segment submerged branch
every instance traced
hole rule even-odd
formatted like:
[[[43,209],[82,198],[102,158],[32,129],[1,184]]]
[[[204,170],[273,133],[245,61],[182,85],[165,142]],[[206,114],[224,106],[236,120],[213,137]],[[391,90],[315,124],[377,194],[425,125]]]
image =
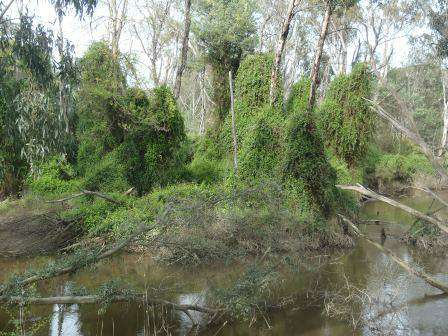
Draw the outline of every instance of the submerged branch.
[[[365,240],[374,246],[387,255],[396,263],[410,274],[414,275],[424,280],[427,284],[440,290],[443,292],[448,294],[448,285],[445,284],[433,278],[425,272],[418,270],[414,268],[408,263],[397,256],[389,249],[379,244],[360,232],[360,231],[349,219],[342,215],[338,216],[351,227],[357,235]]]
[[[343,190],[348,190],[355,191],[363,195],[370,197],[398,208],[404,211],[409,213],[415,217],[437,226],[439,229],[448,234],[448,227],[439,220],[433,217],[427,215],[408,206],[398,202],[394,200],[378,194],[371,190],[366,188],[359,184],[354,186],[348,185],[337,185],[337,187]]]
[[[0,302],[14,304],[22,304],[24,303],[36,305],[46,305],[61,304],[65,305],[78,304],[96,304],[101,303],[104,299],[103,297],[96,295],[88,295],[86,296],[68,296],[46,297],[41,298],[37,297],[29,298],[0,296]],[[107,301],[112,303],[121,302],[137,302],[152,305],[160,305],[167,306],[173,309],[185,312],[188,311],[195,311],[212,315],[222,310],[220,309],[214,309],[202,306],[194,305],[186,305],[178,304],[165,300],[148,298],[146,294],[136,294],[134,295],[116,295],[106,299]]]

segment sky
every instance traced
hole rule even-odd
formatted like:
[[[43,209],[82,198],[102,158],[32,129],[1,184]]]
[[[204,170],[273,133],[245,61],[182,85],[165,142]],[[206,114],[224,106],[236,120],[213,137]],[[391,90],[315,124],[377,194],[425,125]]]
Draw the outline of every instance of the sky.
[[[67,11],[63,21],[63,27],[64,37],[72,42],[75,48],[75,53],[77,57],[81,57],[92,42],[103,39],[107,39],[107,23],[106,19],[108,12],[106,4],[101,1],[98,5],[92,18],[88,17],[81,20],[75,17],[72,10]],[[54,33],[57,31],[56,22],[56,14],[54,8],[48,1],[42,0],[16,0],[8,13],[10,17],[17,17],[18,9],[21,2],[28,6],[30,14],[35,14],[35,21],[43,24],[48,27],[53,28]],[[392,66],[399,66],[404,65],[408,57],[410,49],[406,36],[402,36],[392,41],[394,49],[394,55],[392,61]],[[122,51],[127,52],[131,49],[139,53],[140,46],[131,36],[124,31],[120,43],[120,47]],[[130,8],[132,19],[138,19],[139,11],[135,8]]]

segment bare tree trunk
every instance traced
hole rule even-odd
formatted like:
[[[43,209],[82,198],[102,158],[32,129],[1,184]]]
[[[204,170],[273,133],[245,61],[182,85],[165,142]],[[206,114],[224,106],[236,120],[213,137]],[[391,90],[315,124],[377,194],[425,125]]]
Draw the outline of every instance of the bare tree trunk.
[[[344,33],[341,33],[341,37],[340,38],[341,42],[341,46],[342,50],[341,53],[341,57],[340,70],[339,68],[340,74],[341,74],[345,75],[347,71],[347,59],[348,53],[347,48],[346,33],[344,30]]]
[[[109,18],[110,22],[109,23],[109,30],[110,40],[112,52],[112,56],[117,59],[119,55],[119,43],[126,18],[128,6],[128,0],[124,0],[121,4],[121,9],[119,4],[117,2],[117,0],[110,0],[108,3],[110,17]]]
[[[438,152],[438,156],[441,157],[446,149],[448,137],[448,69],[444,68],[442,68],[441,72],[443,92],[443,128],[441,142],[440,147]]]
[[[174,91],[176,99],[179,97],[181,86],[182,76],[185,69],[187,60],[188,52],[188,48],[190,28],[191,22],[191,0],[185,0],[185,20],[184,31],[182,40],[181,59],[180,64],[177,70],[175,85]]]
[[[234,167],[234,174],[237,175],[238,167],[238,162],[237,158],[238,152],[237,138],[236,129],[236,124],[234,106],[234,99],[233,80],[232,73],[230,70],[229,75],[229,80],[230,92],[231,104],[230,109],[231,107],[232,123],[232,129],[233,145]]]
[[[273,105],[275,101],[275,94],[282,57],[284,49],[289,32],[292,19],[293,19],[296,0],[291,0],[289,5],[286,19],[283,25],[281,34],[278,41],[277,46],[274,63],[271,76],[270,97],[270,104]]]
[[[314,108],[315,103],[316,99],[316,95],[317,89],[319,85],[318,79],[320,66],[325,40],[327,36],[329,24],[332,13],[332,6],[328,1],[324,19],[322,25],[321,31],[316,49],[316,53],[314,62],[311,74],[311,82],[310,93],[308,103],[308,111],[311,112]]]
[[[201,108],[200,123],[200,127],[199,131],[202,136],[205,132],[205,124],[206,104],[206,97],[205,78],[204,80],[205,74],[205,69],[204,69],[200,76],[201,78],[200,82],[201,88],[200,87],[201,95]]]
[[[259,52],[263,52],[264,45],[264,41],[266,26],[268,23],[272,18],[274,14],[274,12],[272,12],[263,22],[260,28],[259,39],[260,43],[259,48]]]
[[[4,9],[1,11],[0,16],[0,20],[2,20],[6,13],[9,9],[15,0],[10,0],[6,5]]]
[[[61,75],[59,79],[59,102],[60,114],[64,120],[66,132],[68,135],[70,132],[68,113],[68,107],[66,94],[65,89],[66,84],[65,82],[65,78]],[[63,62],[64,54],[64,39],[62,21],[63,23],[63,16],[62,9],[58,5],[56,9],[58,21],[58,40],[57,44],[59,55],[60,62]]]

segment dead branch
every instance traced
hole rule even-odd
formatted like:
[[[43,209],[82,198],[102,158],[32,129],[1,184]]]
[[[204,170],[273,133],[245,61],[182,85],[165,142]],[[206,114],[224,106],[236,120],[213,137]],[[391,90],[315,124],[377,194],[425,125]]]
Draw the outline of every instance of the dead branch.
[[[8,10],[11,6],[13,4],[14,0],[10,0],[5,6],[1,12],[0,15],[0,21],[2,20]]]
[[[406,262],[397,256],[389,249],[379,244],[360,232],[360,231],[349,219],[342,215],[338,216],[345,221],[353,230],[357,235],[365,240],[374,246],[387,255],[396,263],[410,274],[414,275],[420,278],[433,287],[437,288],[443,292],[448,294],[448,285],[445,284],[431,277],[430,275],[423,271],[418,270],[414,268]]]
[[[83,196],[88,195],[90,195],[98,197],[106,200],[112,203],[119,205],[123,205],[125,203],[116,200],[112,198],[112,197],[105,194],[93,191],[85,190],[84,189],[81,193],[75,194],[62,199],[48,201],[45,203],[63,203],[69,200]],[[132,190],[129,191],[132,192]]]
[[[355,191],[363,195],[370,197],[398,208],[404,211],[409,213],[415,217],[430,223],[436,226],[441,230],[446,233],[448,233],[448,227],[439,220],[433,217],[427,215],[410,207],[400,203],[394,200],[378,194],[371,190],[366,188],[359,184],[354,186],[346,185],[337,185],[337,187],[343,190],[348,190]]]
[[[101,260],[110,257],[120,251],[139,236],[153,229],[153,226],[149,227],[142,225],[135,233],[128,238],[117,244],[110,249],[98,255],[97,257],[87,261],[81,265],[75,265],[64,267],[54,271],[49,274],[40,274],[34,275],[14,283],[14,286],[24,286],[32,284],[40,281],[45,280],[67,274],[73,273],[83,267],[96,263]],[[0,295],[4,294],[6,291],[12,287],[12,285],[7,285],[0,288]]]

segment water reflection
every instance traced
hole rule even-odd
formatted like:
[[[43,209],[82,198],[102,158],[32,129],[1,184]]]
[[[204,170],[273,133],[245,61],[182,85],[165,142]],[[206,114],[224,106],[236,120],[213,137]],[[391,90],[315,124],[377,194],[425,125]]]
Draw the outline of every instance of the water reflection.
[[[201,325],[206,322],[204,319],[205,317],[203,313],[195,311],[189,311],[191,318],[184,313],[185,312],[177,311],[178,316],[180,325],[178,331],[178,335],[182,336],[189,335],[192,328],[196,325]],[[197,293],[184,294],[180,295],[178,300],[180,305],[190,305],[205,306],[206,302],[205,292]]]
[[[78,305],[60,305],[56,304],[53,308],[53,311],[50,328],[50,336],[84,336],[81,332],[81,320]]]
[[[287,276],[281,287],[287,293],[297,293],[305,297],[304,302],[299,302],[295,309],[274,313],[248,328],[248,322],[234,323],[204,331],[203,335],[215,336],[278,335],[334,336],[357,335],[448,335],[448,296],[433,296],[439,292],[430,287],[420,279],[410,276],[390,261],[388,257],[369,244],[359,242],[356,248],[346,252],[341,256],[330,257],[327,264],[322,267],[303,267]],[[210,283],[225,284],[242,273],[238,265],[227,267],[220,265],[208,266],[193,273],[186,269],[165,267],[156,264],[148,257],[121,255],[110,261],[104,262],[94,269],[88,269],[71,276],[58,279],[38,289],[45,295],[71,295],[69,280],[90,290],[113,278],[119,278],[139,288],[158,289],[154,296],[165,295],[165,289],[175,288],[172,294],[166,294],[172,301],[181,304],[206,305],[205,288],[210,288]],[[29,318],[51,316],[50,323],[37,336],[73,336],[110,335],[130,336],[163,335],[189,335],[193,324],[187,315],[178,311],[173,312],[131,303],[112,304],[103,316],[98,314],[99,307],[94,305],[80,305],[44,307],[33,307]],[[362,211],[364,218],[384,220],[401,224],[387,226],[388,237],[383,244],[408,263],[421,265],[430,274],[448,283],[448,262],[445,255],[435,256],[419,252],[398,242],[393,236],[405,231],[411,219],[406,214],[379,203],[368,203]],[[363,326],[353,332],[350,322],[337,321],[323,316],[321,302],[308,306],[305,290],[313,286],[322,292],[343,288],[347,281],[370,299],[364,300],[358,311],[363,320]],[[363,228],[375,241],[381,241],[381,226],[369,225]],[[3,314],[0,306],[0,332],[12,330],[9,315]],[[4,262],[0,261],[0,271],[25,268],[20,262]],[[204,323],[204,316],[200,313],[191,311],[191,315],[196,323]],[[424,199],[420,205],[423,211],[429,203]],[[417,200],[413,199],[407,202],[418,205]],[[60,292],[54,292],[53,288],[60,288]],[[14,312],[14,318],[19,314]]]

